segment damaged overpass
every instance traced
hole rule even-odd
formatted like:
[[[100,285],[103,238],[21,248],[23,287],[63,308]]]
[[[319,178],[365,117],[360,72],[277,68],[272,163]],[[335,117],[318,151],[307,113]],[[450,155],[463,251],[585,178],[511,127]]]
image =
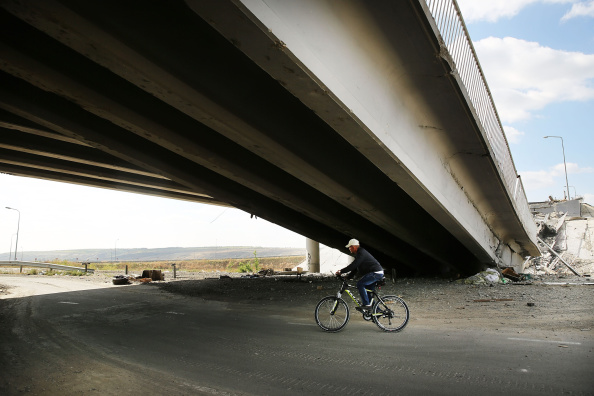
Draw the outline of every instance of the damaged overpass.
[[[312,1],[292,2],[255,0],[119,1],[5,1],[0,2],[0,172],[212,204],[236,207],[331,247],[342,248],[347,240],[355,236],[387,266],[406,273],[472,272],[491,264],[519,265],[527,255],[537,255],[535,226],[493,104],[455,3],[448,1]],[[438,6],[457,14],[457,18],[439,18]],[[442,23],[457,20],[453,28]],[[470,56],[470,67],[462,61]]]

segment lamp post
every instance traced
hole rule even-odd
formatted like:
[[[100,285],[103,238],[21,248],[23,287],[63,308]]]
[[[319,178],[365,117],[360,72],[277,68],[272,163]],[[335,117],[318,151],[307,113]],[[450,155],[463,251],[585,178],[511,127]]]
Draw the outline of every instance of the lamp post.
[[[20,225],[20,211],[17,209],[9,207],[7,207],[5,208],[11,210],[15,210],[19,213],[17,227],[16,240],[15,247],[14,260],[17,261],[17,256],[18,240]]]
[[[12,234],[11,237],[10,249],[9,252],[8,260],[9,262],[12,255],[12,247],[13,239],[16,234]]]
[[[116,239],[114,246],[114,261],[117,262],[117,242],[119,239],[120,238]]]
[[[560,136],[546,136],[543,138],[549,138],[549,137],[561,139],[563,155],[564,163],[565,174],[566,180],[567,200],[570,200],[569,186],[568,181],[566,164],[565,157],[564,149],[563,138]]]

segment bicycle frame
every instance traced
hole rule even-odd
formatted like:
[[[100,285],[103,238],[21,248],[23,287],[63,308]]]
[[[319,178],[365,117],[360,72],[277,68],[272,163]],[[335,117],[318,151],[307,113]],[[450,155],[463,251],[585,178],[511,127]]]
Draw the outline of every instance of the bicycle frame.
[[[341,288],[337,294],[337,298],[341,298],[342,294],[345,293],[352,299],[356,306],[361,306],[360,302],[353,294],[349,289],[353,287],[351,284],[350,286],[346,280],[347,279],[343,279]],[[383,302],[383,301],[375,289],[366,289],[365,290],[372,295],[371,304],[376,297],[378,301]],[[376,316],[382,315],[379,312]],[[368,313],[372,317],[374,314]],[[336,309],[336,304],[334,309]]]

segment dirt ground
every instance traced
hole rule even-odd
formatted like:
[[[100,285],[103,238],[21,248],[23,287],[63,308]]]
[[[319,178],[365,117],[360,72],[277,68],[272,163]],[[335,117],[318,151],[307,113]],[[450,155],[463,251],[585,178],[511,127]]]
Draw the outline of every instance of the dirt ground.
[[[528,282],[487,285],[466,285],[441,279],[411,278],[398,279],[394,282],[389,280],[379,292],[400,296],[408,303],[411,314],[411,323],[426,326],[441,326],[458,329],[470,328],[495,330],[505,329],[521,333],[530,330],[550,331],[555,334],[565,332],[577,332],[588,338],[593,337],[594,321],[594,282],[585,277],[565,276],[541,276]],[[203,279],[195,279],[184,274],[179,280],[163,282],[158,286],[169,292],[209,299],[262,306],[290,305],[310,309],[312,314],[315,306],[322,297],[336,293],[340,284],[333,276],[303,276],[300,280],[295,276],[283,276],[256,278],[244,278],[233,276],[211,274]],[[358,292],[354,289],[354,293],[358,298]]]
[[[379,292],[401,296],[407,303],[411,313],[411,323],[428,326],[436,325],[460,329],[469,328],[494,330],[505,329],[521,332],[528,330],[537,330],[558,332],[578,332],[590,339],[594,334],[594,281],[589,277],[543,275],[526,282],[495,284],[466,285],[442,279],[408,278],[389,280]],[[165,280],[151,283],[168,292],[210,300],[215,300],[275,309],[280,305],[302,310],[312,314],[317,302],[324,296],[335,294],[340,285],[334,276],[326,275],[305,275],[299,279],[295,275],[252,277],[236,273],[214,272],[177,272],[177,278],[173,280],[173,272],[165,273]],[[112,285],[112,277],[118,272],[103,272],[77,278],[81,285],[98,284],[107,287],[133,287],[139,283],[132,280],[131,285],[117,286]],[[27,292],[2,285],[2,276],[0,276],[0,298],[8,298],[12,295],[25,296]],[[75,281],[76,277],[63,277],[64,281]],[[358,292],[353,288],[354,295],[358,297]]]

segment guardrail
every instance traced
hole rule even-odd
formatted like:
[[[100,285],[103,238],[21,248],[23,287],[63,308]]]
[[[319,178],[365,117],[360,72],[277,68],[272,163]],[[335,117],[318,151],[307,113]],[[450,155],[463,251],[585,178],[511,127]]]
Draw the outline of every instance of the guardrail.
[[[506,137],[490,91],[456,0],[424,0],[436,24],[442,40],[442,49],[448,52],[454,63],[454,73],[458,74],[467,93],[473,108],[485,133],[494,154],[494,160],[501,170],[502,177],[510,198],[515,204],[517,214],[525,229],[533,228],[535,236],[536,227],[533,222],[523,184],[514,164]]]
[[[0,261],[0,266],[23,267],[28,267],[47,268],[56,270],[71,271],[82,271],[94,273],[94,269],[89,269],[85,267],[76,267],[57,264],[49,263],[38,262],[18,261]]]

